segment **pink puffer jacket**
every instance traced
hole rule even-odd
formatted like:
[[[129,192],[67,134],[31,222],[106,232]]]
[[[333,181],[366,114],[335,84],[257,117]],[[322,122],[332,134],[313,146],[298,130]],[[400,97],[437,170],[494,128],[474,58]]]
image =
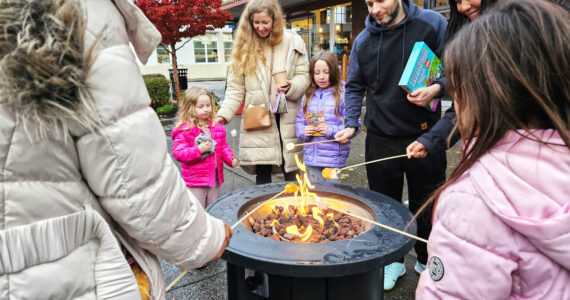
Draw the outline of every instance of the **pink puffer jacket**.
[[[540,144],[523,131],[509,132],[489,151],[484,155],[457,181],[446,189],[439,198],[428,246],[429,259],[427,268],[421,275],[416,294],[416,299],[570,299],[570,152],[558,134],[552,130],[535,130],[534,134],[549,145]]]
[[[172,130],[173,148],[173,156],[176,160],[181,162],[182,174],[187,186],[192,187],[206,186],[213,187],[216,183],[215,173],[217,165],[220,186],[224,182],[223,171],[223,162],[231,166],[231,161],[234,156],[232,150],[226,140],[226,131],[224,127],[218,124],[214,127],[210,121],[208,123],[211,131],[212,139],[216,142],[215,151],[215,155],[211,155],[202,160],[202,155],[194,141],[197,136],[204,132],[197,127],[188,128],[186,123]]]

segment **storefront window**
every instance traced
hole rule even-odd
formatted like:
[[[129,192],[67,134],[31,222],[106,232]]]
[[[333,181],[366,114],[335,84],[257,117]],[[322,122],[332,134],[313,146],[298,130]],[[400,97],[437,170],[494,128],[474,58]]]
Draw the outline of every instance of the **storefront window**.
[[[231,58],[231,52],[233,45],[233,39],[231,33],[223,33],[224,49],[225,62],[229,62]]]
[[[295,29],[300,34],[308,48],[309,55],[311,57],[321,50],[327,50],[335,53],[340,64],[344,55],[350,55],[352,40],[352,9],[351,5],[347,3],[333,8],[333,15],[331,19],[331,8],[325,8],[313,11],[311,16],[290,20],[291,28]],[[331,29],[331,21],[333,23]]]
[[[218,62],[217,37],[216,33],[209,33],[203,36],[194,37],[194,47],[195,63],[209,63]]]
[[[170,58],[169,54],[164,45],[162,45],[162,44],[158,46],[156,52],[157,50],[157,59],[158,63],[170,63]]]

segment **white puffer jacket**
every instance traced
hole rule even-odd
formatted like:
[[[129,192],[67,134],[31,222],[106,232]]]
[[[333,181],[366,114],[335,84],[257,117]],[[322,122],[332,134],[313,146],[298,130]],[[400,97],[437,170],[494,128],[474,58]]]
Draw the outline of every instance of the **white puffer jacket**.
[[[157,116],[149,106],[150,100],[133,54],[129,47],[130,40],[141,61],[145,62],[160,40],[160,35],[131,0],[16,0],[0,2],[0,59],[0,299],[86,299],[105,298],[138,299],[140,295],[133,275],[121,251],[128,250],[150,278],[153,298],[165,299],[163,275],[156,255],[183,269],[197,267],[213,258],[222,245],[225,235],[222,221],[208,216],[186,187],[167,151],[165,135]],[[85,77],[61,77],[64,81],[41,82],[41,78],[50,78],[51,74],[66,74],[73,67],[64,64],[71,54],[59,57],[57,45],[67,45],[51,39],[37,39],[40,44],[26,44],[26,34],[33,35],[49,27],[41,24],[35,29],[32,22],[49,22],[50,14],[65,21],[86,19],[86,49],[100,36],[98,43],[100,47],[93,64],[80,67],[77,75],[86,70]],[[69,93],[70,88],[58,90],[52,87],[69,83],[78,91],[77,97],[61,99]],[[18,36],[5,28],[17,28],[27,21],[29,31],[19,30]],[[19,13],[39,8],[33,18],[24,19]],[[52,32],[77,37],[70,28]],[[62,63],[61,68],[52,69],[42,66],[50,64]],[[73,9],[73,3],[79,3],[80,10],[66,17]],[[90,91],[92,100],[86,100],[81,91]],[[94,130],[88,130],[90,117],[96,126]],[[36,55],[20,55],[30,50]]]

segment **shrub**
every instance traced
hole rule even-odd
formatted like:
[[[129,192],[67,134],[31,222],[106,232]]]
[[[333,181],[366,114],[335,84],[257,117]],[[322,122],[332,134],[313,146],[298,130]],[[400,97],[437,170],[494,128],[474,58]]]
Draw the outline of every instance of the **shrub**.
[[[217,112],[221,103],[221,98],[217,96],[214,92],[215,91],[210,91],[210,93],[215,105],[215,108],[214,108],[216,112]]]
[[[163,76],[158,77],[151,77],[144,80],[148,92],[151,99],[151,107],[156,110],[157,108],[168,104],[169,96],[169,81]]]
[[[143,79],[153,78],[155,77],[159,77],[166,78],[163,74],[157,73],[154,73],[150,74],[145,74],[143,75]]]
[[[174,107],[170,104],[167,104],[157,108],[156,111],[158,115],[168,114],[168,113],[172,111]]]

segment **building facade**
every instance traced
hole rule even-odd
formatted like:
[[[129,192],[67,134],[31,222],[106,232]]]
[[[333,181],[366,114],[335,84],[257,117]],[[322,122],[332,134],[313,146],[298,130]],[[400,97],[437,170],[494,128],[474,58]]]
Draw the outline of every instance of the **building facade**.
[[[364,21],[368,13],[365,0],[352,1],[340,0],[315,0],[311,1],[291,0],[280,0],[284,13],[287,27],[296,31],[304,40],[310,57],[321,50],[329,50],[337,55],[341,70],[344,55],[346,62],[352,48],[352,41],[365,27]],[[236,28],[235,24],[238,20],[248,0],[222,0],[222,9],[229,11],[235,20],[222,29],[207,32],[206,35],[182,41],[177,47],[183,46],[177,51],[178,68],[187,69],[187,80],[216,80],[225,79],[228,65],[230,61],[230,54],[233,43],[233,32]],[[171,66],[171,57],[165,49],[158,47],[145,66],[140,63],[142,74],[161,73],[168,77]],[[415,4],[421,8],[432,9],[441,13],[447,18],[449,14],[449,0],[414,0]]]

